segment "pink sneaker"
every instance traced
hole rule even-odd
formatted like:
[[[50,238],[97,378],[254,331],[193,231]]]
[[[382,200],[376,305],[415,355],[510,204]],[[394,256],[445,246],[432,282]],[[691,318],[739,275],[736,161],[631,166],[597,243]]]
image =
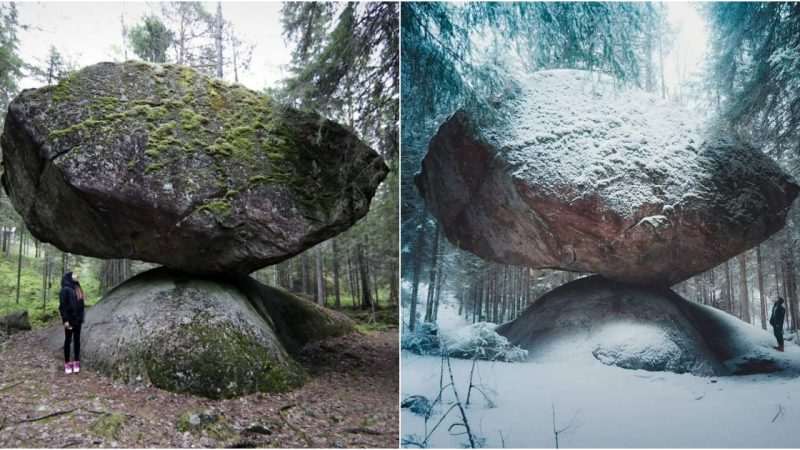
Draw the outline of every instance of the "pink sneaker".
[[[78,373],[80,372],[80,368],[79,361],[74,361],[73,364],[73,373]]]
[[[64,368],[65,374],[72,374],[73,372],[73,368],[72,363],[65,363],[65,370]]]

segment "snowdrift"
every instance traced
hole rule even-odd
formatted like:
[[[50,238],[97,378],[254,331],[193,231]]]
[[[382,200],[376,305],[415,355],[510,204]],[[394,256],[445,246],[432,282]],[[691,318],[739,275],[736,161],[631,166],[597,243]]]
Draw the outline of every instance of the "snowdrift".
[[[401,348],[416,354],[438,356],[443,354],[445,348],[450,357],[464,359],[477,359],[494,361],[515,362],[524,361],[527,356],[527,351],[511,344],[506,338],[498,334],[495,330],[498,325],[488,322],[480,322],[449,331],[445,331],[430,323],[421,323],[414,332],[404,332],[401,342]]]
[[[775,342],[771,333],[752,326],[716,309],[688,301],[670,289],[635,286],[614,282],[599,276],[593,276],[568,283],[546,294],[529,307],[519,318],[498,327],[496,331],[512,344],[528,350],[528,360],[540,362],[568,362],[598,360],[604,364],[627,368],[711,376],[772,372],[784,370],[799,371],[788,359],[773,349]]]

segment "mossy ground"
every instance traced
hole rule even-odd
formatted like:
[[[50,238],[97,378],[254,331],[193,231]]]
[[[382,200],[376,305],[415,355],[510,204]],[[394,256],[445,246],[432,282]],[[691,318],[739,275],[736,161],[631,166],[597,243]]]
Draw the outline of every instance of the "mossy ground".
[[[104,414],[91,426],[90,430],[91,432],[104,438],[108,442],[117,440],[119,439],[118,435],[121,428],[127,424],[128,418],[124,414],[116,413],[110,413],[108,414]]]
[[[202,208],[263,184],[288,188],[293,193],[298,204],[312,215],[330,215],[346,182],[341,174],[340,149],[330,147],[327,134],[334,133],[336,142],[345,142],[346,133],[342,127],[329,127],[324,119],[296,111],[277,104],[269,98],[238,85],[229,85],[185,67],[174,65],[155,65],[127,62],[120,69],[101,65],[83,70],[54,86],[38,91],[52,102],[56,110],[74,108],[73,102],[88,100],[80,115],[70,114],[67,123],[53,123],[47,140],[55,147],[87,141],[104,146],[115,146],[124,136],[139,134],[146,137],[143,152],[126,162],[129,172],[152,177],[169,177],[181,170],[166,170],[196,154],[204,154],[212,159],[216,179],[211,184],[219,189],[194,211],[226,214],[228,209]],[[99,81],[91,77],[90,69],[99,74]],[[138,86],[150,86],[148,90],[137,91]],[[121,89],[128,97],[117,96]]]
[[[207,435],[219,443],[228,443],[235,438],[237,433],[233,430],[227,421],[222,417],[209,411],[196,409],[192,409],[183,413],[176,424],[176,430],[180,432],[188,432],[195,435],[203,434]],[[193,415],[200,418],[199,423],[194,424],[190,422]]]
[[[372,318],[373,312],[369,310],[342,311],[355,322],[358,330],[362,333],[368,334],[374,331],[384,331],[397,329],[399,322],[398,309],[390,306],[383,309],[376,309],[374,321]]]

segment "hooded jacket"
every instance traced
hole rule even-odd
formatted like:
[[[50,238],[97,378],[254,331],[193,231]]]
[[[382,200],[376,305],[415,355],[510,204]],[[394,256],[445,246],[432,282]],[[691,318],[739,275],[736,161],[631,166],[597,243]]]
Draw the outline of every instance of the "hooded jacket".
[[[61,316],[62,322],[69,322],[70,326],[75,327],[80,326],[84,319],[85,310],[83,301],[78,299],[74,283],[72,279],[72,272],[66,272],[62,279],[62,285],[59,297],[60,301],[59,310]]]
[[[773,307],[769,323],[774,327],[782,328],[785,316],[785,309],[782,304],[776,303]]]

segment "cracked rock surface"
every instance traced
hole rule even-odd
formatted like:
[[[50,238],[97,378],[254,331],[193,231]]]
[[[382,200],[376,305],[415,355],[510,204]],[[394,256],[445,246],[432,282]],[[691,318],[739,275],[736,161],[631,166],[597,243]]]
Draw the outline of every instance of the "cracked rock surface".
[[[278,105],[269,98],[238,85],[228,85],[181,66],[130,62],[97,64],[84,69],[56,85],[22,92],[10,105],[1,141],[3,153],[3,186],[32,234],[41,241],[52,243],[63,251],[101,258],[123,258],[149,261],[192,274],[241,276],[290,257],[345,230],[367,213],[371,199],[388,170],[380,156],[340,125],[317,115]]]

